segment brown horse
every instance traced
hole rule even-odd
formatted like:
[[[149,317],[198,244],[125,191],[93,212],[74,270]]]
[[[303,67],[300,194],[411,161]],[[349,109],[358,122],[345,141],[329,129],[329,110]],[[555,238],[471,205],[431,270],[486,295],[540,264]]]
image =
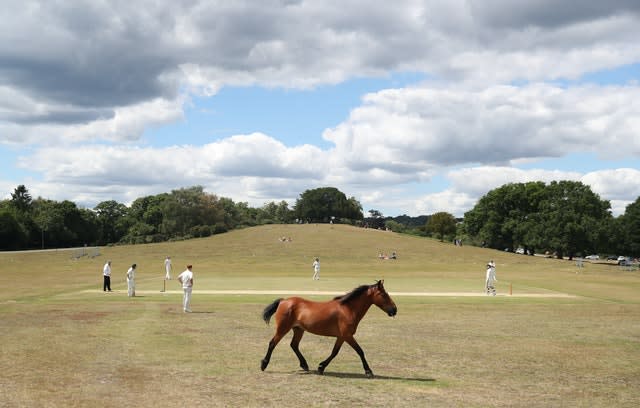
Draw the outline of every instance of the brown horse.
[[[292,297],[285,299],[277,299],[271,304],[265,308],[262,315],[265,322],[269,323],[271,316],[275,314],[276,326],[275,334],[269,343],[267,352],[261,363],[261,369],[264,371],[268,365],[273,351],[277,344],[293,328],[293,336],[290,345],[298,358],[302,369],[308,371],[309,367],[298,347],[305,330],[317,335],[337,338],[330,356],[319,364],[318,371],[321,375],[338,352],[345,340],[357,353],[361,359],[366,376],[372,378],[373,374],[365,358],[364,352],[353,337],[359,323],[373,303],[390,316],[395,316],[398,308],[383,287],[383,280],[371,285],[361,285],[350,292],[326,302],[316,302],[297,297]]]

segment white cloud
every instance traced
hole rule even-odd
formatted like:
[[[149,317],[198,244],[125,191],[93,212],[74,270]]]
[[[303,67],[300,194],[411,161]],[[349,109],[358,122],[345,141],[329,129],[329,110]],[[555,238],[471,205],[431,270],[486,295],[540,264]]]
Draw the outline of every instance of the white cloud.
[[[162,148],[109,145],[82,145],[75,147],[42,148],[21,160],[22,167],[43,173],[49,184],[70,186],[86,184],[89,190],[95,185],[133,186],[159,192],[188,185],[200,184],[225,194],[234,193],[237,200],[263,203],[270,197],[292,200],[305,189],[330,184],[362,197],[365,204],[372,207],[397,208],[400,202],[412,214],[442,205],[460,216],[472,202],[488,191],[510,182],[565,180],[581,180],[584,175],[578,172],[563,170],[521,170],[512,165],[546,156],[562,156],[574,151],[619,155],[640,151],[640,143],[635,136],[635,116],[640,114],[640,92],[638,87],[583,87],[567,89],[541,84],[534,84],[524,87],[498,86],[480,90],[461,88],[417,88],[388,90],[365,96],[363,106],[353,110],[347,121],[325,132],[324,138],[336,146],[325,151],[310,145],[287,147],[273,137],[258,133],[234,136],[201,146],[185,145]],[[484,165],[450,171],[447,176],[451,184],[450,190],[420,198],[412,205],[407,194],[408,183],[429,182],[433,176],[454,165],[471,165],[475,163]],[[616,212],[640,190],[627,185],[614,189],[605,187],[608,180],[622,178],[605,172],[586,175],[585,182],[604,198],[617,200]],[[112,129],[119,126],[141,131],[137,119],[157,105],[151,104],[114,117]],[[168,117],[179,112],[169,104],[158,103]],[[624,145],[624,152],[610,147]],[[492,163],[506,163],[510,166],[496,166]]]
[[[85,116],[98,116],[98,118],[75,123],[62,123],[65,107],[38,106],[34,105],[34,109],[25,111],[24,115],[24,122],[32,122],[26,125],[16,122],[14,117],[14,123],[2,121],[0,116],[0,143],[14,144],[18,143],[40,145],[71,145],[84,142],[99,141],[110,141],[117,142],[136,141],[140,139],[146,129],[174,122],[183,118],[183,98],[173,100],[155,99],[128,106],[116,108],[112,111],[104,111],[109,117],[103,118],[101,112],[84,112],[70,106],[67,111],[70,118]],[[49,122],[48,117],[57,122]]]
[[[581,179],[582,182],[590,186],[594,192],[604,199],[610,200],[613,214],[619,215],[624,213],[627,205],[629,205],[639,197],[640,189],[640,169],[620,168],[616,169],[604,170],[587,173]]]
[[[480,84],[508,82],[519,79],[535,81],[578,77],[584,73],[634,63],[640,59],[640,14],[634,2],[616,1],[604,7],[596,2],[580,8],[536,2],[497,2],[495,9],[471,0],[411,2],[362,1],[215,3],[206,1],[77,3],[73,1],[63,4],[29,0],[2,10],[0,57],[0,90],[10,87],[15,100],[28,102],[5,112],[0,105],[0,142],[20,142],[16,135],[25,134],[24,144],[40,140],[35,135],[66,135],[58,140],[108,136],[107,140],[129,140],[141,137],[140,128],[181,118],[179,111],[169,115],[158,107],[138,116],[136,125],[122,114],[161,100],[181,109],[180,91],[213,96],[223,85],[252,85],[309,88],[323,84],[336,84],[346,79],[406,70],[423,72],[441,80]],[[129,126],[113,125],[123,119]]]
[[[499,85],[477,90],[432,87],[386,90],[364,97],[364,105],[353,110],[348,120],[333,129],[325,131],[324,138],[336,144],[336,152],[348,166],[358,170],[384,167],[398,173],[423,171],[432,167],[479,163],[485,164],[510,163],[525,159],[563,156],[572,151],[596,152],[603,155],[632,155],[640,152],[640,141],[637,137],[637,119],[640,115],[640,86],[606,87],[586,86],[566,89],[545,84],[533,84],[522,87]],[[624,146],[624,151],[609,148],[612,146]]]
[[[546,170],[540,169],[526,170],[510,167],[500,167],[486,166],[484,167],[465,168],[448,172],[447,177],[451,182],[454,191],[463,192],[473,197],[479,198],[489,191],[509,183],[524,183],[538,181],[548,183],[552,181],[567,180],[580,181],[582,175],[577,172],[554,170]]]
[[[44,183],[32,187],[35,194],[57,199],[70,196],[91,206],[96,204],[95,198],[111,194],[114,199],[139,198],[142,192],[158,193],[192,185],[210,186],[215,194],[236,194],[235,198],[241,201],[266,201],[285,185],[299,186],[322,181],[327,167],[325,154],[314,146],[306,145],[287,147],[278,141],[263,134],[252,134],[235,136],[202,146],[178,145],[163,148],[123,146],[88,145],[40,148],[31,155],[19,158],[19,166],[44,174]],[[124,194],[131,190],[137,191],[132,197]],[[99,187],[105,185],[113,187],[103,191]],[[293,188],[285,188],[287,198]]]
[[[447,212],[457,217],[462,217],[465,212],[473,208],[479,197],[474,197],[467,194],[449,189],[439,192],[430,194],[417,198],[413,204],[413,208],[412,215],[429,214],[433,214],[437,212]]]
[[[291,200],[304,189],[330,184],[361,198],[367,208],[399,208],[418,213],[448,209],[458,215],[485,192],[507,182],[562,179],[583,180],[618,210],[637,196],[637,169],[603,170],[585,174],[569,170],[520,170],[516,166],[546,158],[562,158],[570,152],[593,153],[612,160],[640,156],[640,86],[635,82],[613,86],[550,84],[551,80],[576,79],[587,73],[640,62],[640,8],[637,1],[582,1],[581,7],[553,1],[463,0],[439,1],[320,1],[209,2],[204,0],[163,2],[49,2],[27,0],[8,4],[0,10],[0,122],[0,145],[29,145],[19,162],[21,167],[43,175],[44,181],[30,184],[36,195],[88,203],[114,198],[126,202],[143,195],[201,183],[213,192],[256,204],[275,198]],[[302,142],[291,148],[278,141],[279,134],[224,135],[221,140],[195,146],[178,134],[170,147],[152,147],[153,140],[142,140],[146,130],[185,119],[184,110],[193,95],[213,97],[225,86],[256,86],[311,89],[324,84],[338,84],[346,79],[416,71],[430,79],[421,86],[370,93],[346,120],[321,135],[334,146],[326,150]],[[427,182],[444,173],[452,185],[444,191],[415,199],[410,185]]]

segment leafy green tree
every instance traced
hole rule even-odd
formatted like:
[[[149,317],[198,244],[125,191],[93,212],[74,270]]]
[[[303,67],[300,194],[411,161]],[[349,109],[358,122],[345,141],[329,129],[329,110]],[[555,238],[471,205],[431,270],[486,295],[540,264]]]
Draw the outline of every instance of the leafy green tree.
[[[140,244],[147,243],[160,242],[164,241],[165,236],[157,233],[156,229],[152,226],[143,222],[137,221],[128,226],[127,234],[121,239],[121,242],[132,244]]]
[[[363,208],[360,202],[353,196],[348,198],[347,203],[347,214],[346,219],[351,220],[359,221],[363,220]]]
[[[433,234],[442,241],[444,240],[444,237],[455,232],[456,232],[456,220],[454,216],[447,212],[437,212],[430,217],[425,226],[425,229],[428,233]]]
[[[164,217],[164,211],[163,206],[170,194],[165,193],[142,197],[137,199],[132,203],[127,212],[127,234],[121,241],[131,243],[141,243],[160,242],[166,240],[166,236],[161,233],[161,228]]]
[[[90,209],[84,208],[78,209],[79,215],[79,220],[77,226],[78,229],[77,234],[81,244],[96,245],[99,243],[100,235],[100,225],[96,213]]]
[[[535,219],[537,225],[535,234],[539,237],[542,246],[554,250],[559,258],[566,255],[572,258],[580,253],[593,252],[606,243],[603,227],[611,217],[610,210],[610,203],[591,191],[589,187],[580,182],[572,181],[553,181],[546,188],[545,197],[540,203],[540,207]]]
[[[542,182],[510,184],[505,185],[491,191],[481,198],[474,208],[465,214],[464,227],[466,232],[484,242],[490,247],[499,249],[512,248],[516,245],[553,251],[560,257],[566,254],[571,257],[579,252],[592,251],[606,244],[606,228],[611,219],[609,202],[601,199],[582,183],[571,181],[555,181],[547,185]]]
[[[223,224],[226,230],[230,230],[241,227],[248,226],[253,226],[257,225],[258,216],[259,210],[249,206],[247,202],[240,202],[236,203],[230,198],[223,197],[219,199],[219,203],[223,211],[223,218],[224,216]]]
[[[531,233],[535,222],[532,217],[538,210],[539,204],[545,194],[545,184],[541,182],[530,182],[528,183],[513,183],[504,185],[489,192],[481,198],[474,208],[466,213],[464,217],[463,228],[464,232],[475,237],[477,241],[483,242],[486,246],[497,249],[507,248],[512,249],[517,245],[532,250],[540,243],[539,237]]]
[[[26,187],[24,185],[20,185],[15,188],[13,193],[11,193],[11,199],[7,203],[13,211],[11,213],[20,226],[22,234],[20,237],[26,241],[19,248],[28,247],[34,244],[34,238],[37,228],[32,217],[32,198]]]
[[[23,227],[19,222],[16,216],[14,208],[9,208],[5,205],[0,205],[0,249],[7,250],[15,250],[24,248],[27,244],[28,240],[27,234]]]
[[[369,217],[365,218],[364,221],[368,227],[376,229],[381,229],[385,228],[385,219],[381,211],[374,209],[368,209]]]
[[[31,206],[32,202],[32,198],[26,187],[23,185],[18,185],[14,191],[11,195],[11,202],[14,207],[19,211],[25,212],[29,210]]]
[[[277,214],[276,214],[278,207],[274,202],[270,202],[265,204],[262,208],[259,209],[258,214],[258,222],[261,224],[270,224],[278,222],[277,218]]]
[[[169,195],[166,193],[143,197],[136,199],[131,205],[128,212],[128,216],[133,220],[144,223],[150,226],[154,229],[154,233],[158,231],[162,223],[163,217],[163,206]]]
[[[219,199],[219,203],[223,210],[224,217],[223,221],[226,229],[229,230],[233,229],[247,221],[241,219],[240,212],[236,204],[231,198],[222,197]]]
[[[304,221],[317,222],[328,222],[334,218],[353,220],[362,219],[361,207],[357,209],[357,200],[353,199],[347,199],[344,193],[333,187],[326,187],[304,191],[296,201],[294,208],[294,212],[296,217]]]
[[[383,214],[378,210],[374,209],[370,209],[368,212],[370,217],[373,218],[383,218]]]
[[[291,223],[294,217],[293,210],[289,209],[289,205],[286,201],[282,200],[277,206],[275,213],[276,220],[281,223]]]
[[[387,220],[385,223],[386,228],[387,228],[394,232],[398,232],[400,233],[405,232],[406,228],[406,226],[405,225],[393,220]]]
[[[178,237],[205,236],[215,232],[219,225],[224,227],[224,209],[215,195],[205,193],[202,186],[194,186],[192,187],[173,190],[164,203],[164,217],[162,225],[163,232],[169,237]]]
[[[640,196],[635,201],[627,206],[623,215],[619,219],[617,232],[619,232],[617,242],[618,253],[629,256],[640,257]]]
[[[266,203],[257,212],[257,221],[259,224],[274,223],[282,224],[291,222],[293,219],[293,211],[288,208],[288,203],[284,200],[279,203],[272,202]]]
[[[502,202],[503,208],[508,209],[505,222],[502,229],[503,236],[511,236],[511,248],[522,247],[527,251],[534,252],[536,247],[541,244],[541,242],[538,235],[532,233],[535,229],[535,223],[533,216],[538,211],[541,200],[545,197],[545,184],[541,182],[529,182],[525,183],[510,184],[506,185]]]
[[[94,209],[97,215],[97,219],[101,229],[100,241],[104,244],[119,242],[122,237],[124,237],[127,231],[127,220],[126,218],[128,211],[127,207],[123,204],[119,203],[114,200],[100,202]]]
[[[80,246],[84,244],[95,243],[97,242],[99,228],[96,215],[90,211],[77,208],[76,204],[67,200],[60,202],[39,198],[33,201],[33,218],[39,234],[33,234],[39,236],[40,245],[42,248],[49,247],[63,247]]]

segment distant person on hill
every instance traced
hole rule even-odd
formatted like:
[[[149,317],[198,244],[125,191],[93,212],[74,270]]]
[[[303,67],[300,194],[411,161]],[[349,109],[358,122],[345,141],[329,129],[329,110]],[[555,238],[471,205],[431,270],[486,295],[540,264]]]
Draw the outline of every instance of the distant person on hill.
[[[182,284],[183,292],[183,311],[186,313],[191,313],[190,305],[192,292],[193,282],[193,278],[192,265],[187,265],[187,269],[180,274],[176,279]]]
[[[107,292],[105,291],[111,292],[110,280],[111,272],[111,262],[110,260],[105,263],[105,264],[103,268],[103,291]]]
[[[492,260],[487,263],[486,269],[486,273],[485,286],[486,294],[494,296],[496,295],[495,282],[497,283],[495,262]]]
[[[313,280],[318,280],[320,279],[319,275],[320,271],[320,263],[319,258],[315,258],[315,259],[312,265],[314,272],[313,276]]]
[[[167,256],[164,262],[165,270],[165,280],[171,280],[171,276],[172,266],[171,260],[169,256]]]
[[[126,274],[128,290],[128,296],[130,297],[134,297],[135,295],[135,281],[136,265],[135,263],[131,265]]]

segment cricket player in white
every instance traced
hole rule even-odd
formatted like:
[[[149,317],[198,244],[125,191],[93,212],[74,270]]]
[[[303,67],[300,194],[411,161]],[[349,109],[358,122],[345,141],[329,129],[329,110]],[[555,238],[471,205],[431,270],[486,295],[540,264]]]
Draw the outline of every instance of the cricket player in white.
[[[494,296],[496,295],[495,282],[497,283],[495,263],[492,259],[487,265],[486,276],[485,284],[486,294]]]
[[[111,272],[111,262],[110,260],[105,263],[105,264],[103,268],[103,291],[107,292],[105,291],[111,292],[110,280]]]
[[[182,285],[183,291],[183,310],[186,314],[191,312],[190,305],[192,292],[193,282],[193,278],[192,265],[188,265],[186,270],[181,273],[177,278]]]
[[[135,280],[136,264],[132,264],[132,265],[128,270],[126,274],[127,278],[128,294],[129,297],[134,297],[135,295]]]
[[[169,256],[167,256],[164,262],[166,274],[165,276],[165,280],[170,280],[171,278],[170,274],[172,270],[172,265],[171,260]]]
[[[320,266],[319,258],[315,258],[315,260],[312,265],[314,270],[313,280],[319,280]]]

